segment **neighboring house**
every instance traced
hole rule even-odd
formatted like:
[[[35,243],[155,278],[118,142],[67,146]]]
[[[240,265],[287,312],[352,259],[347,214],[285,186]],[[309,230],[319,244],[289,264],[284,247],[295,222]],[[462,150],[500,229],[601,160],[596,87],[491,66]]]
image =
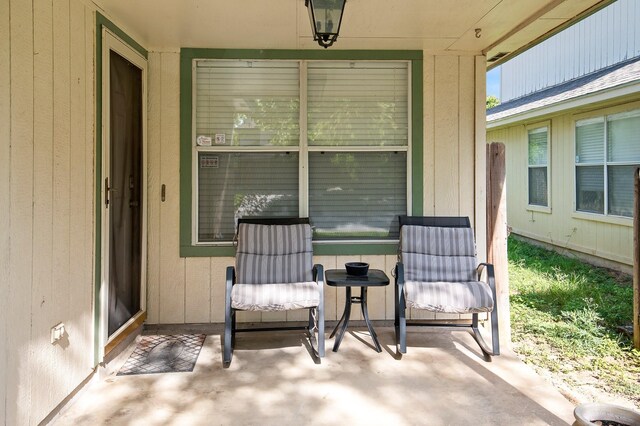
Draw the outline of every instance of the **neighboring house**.
[[[508,222],[515,234],[549,244],[558,249],[567,249],[593,262],[630,272],[633,264],[633,170],[640,165],[640,32],[636,29],[640,18],[640,2],[633,0],[619,0],[571,27],[559,33],[502,65],[501,76],[502,104],[487,111],[487,142],[505,142],[507,152]]]
[[[304,0],[216,0],[192,2],[165,0],[2,0],[0,10],[0,425],[36,424],[44,420],[140,329],[141,324],[221,323],[224,317],[225,267],[234,263],[233,224],[238,214],[310,215],[317,230],[314,243],[315,259],[330,269],[357,258],[389,272],[396,262],[397,246],[396,214],[469,215],[476,232],[479,259],[485,260],[486,234],[485,88],[486,56],[503,58],[608,2],[599,0],[494,0],[479,2],[453,2],[445,8],[438,0],[392,4],[386,0],[348,1],[339,40],[332,48],[322,49],[313,41]],[[393,319],[393,286],[370,291],[369,314],[375,319]],[[334,288],[325,289],[326,319],[335,320],[342,300]],[[292,321],[304,319],[295,313],[238,316],[241,321]]]

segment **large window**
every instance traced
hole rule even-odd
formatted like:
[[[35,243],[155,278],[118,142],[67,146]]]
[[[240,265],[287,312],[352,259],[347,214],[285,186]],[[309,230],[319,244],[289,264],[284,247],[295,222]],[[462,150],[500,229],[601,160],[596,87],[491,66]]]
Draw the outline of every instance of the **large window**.
[[[193,124],[192,147],[194,244],[228,243],[233,239],[237,218],[249,216],[310,216],[316,241],[394,240],[398,238],[397,216],[409,212],[410,164],[410,70],[409,61],[240,60],[202,59],[193,63]]]
[[[529,206],[549,207],[549,126],[543,126],[528,129],[528,202]]]
[[[633,217],[633,171],[640,163],[640,109],[629,112],[576,121],[576,210],[580,211],[607,215]]]

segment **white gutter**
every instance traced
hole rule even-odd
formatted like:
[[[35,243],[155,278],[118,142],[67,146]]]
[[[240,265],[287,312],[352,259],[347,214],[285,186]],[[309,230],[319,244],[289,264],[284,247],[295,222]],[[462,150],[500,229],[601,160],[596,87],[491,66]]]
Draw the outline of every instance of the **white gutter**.
[[[501,127],[539,117],[543,115],[547,115],[594,103],[610,100],[616,98],[634,94],[635,93],[640,93],[640,81],[634,79],[634,81],[617,86],[613,88],[603,90],[582,95],[555,103],[531,109],[502,118],[488,121],[486,126],[487,130]]]

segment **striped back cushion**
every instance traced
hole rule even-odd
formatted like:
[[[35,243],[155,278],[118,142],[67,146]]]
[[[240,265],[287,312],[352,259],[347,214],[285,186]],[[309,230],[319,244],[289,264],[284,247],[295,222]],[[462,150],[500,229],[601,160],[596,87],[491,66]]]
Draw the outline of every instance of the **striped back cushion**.
[[[312,281],[312,257],[313,253],[311,228],[309,224],[281,225],[271,225],[240,223],[238,231],[238,243],[236,257],[236,266],[237,282],[243,284],[260,284],[306,282]]]
[[[405,225],[401,228],[400,247],[401,259],[404,265],[406,281],[439,282],[464,282],[476,280],[476,272],[477,262],[473,232],[471,228],[451,228]]]

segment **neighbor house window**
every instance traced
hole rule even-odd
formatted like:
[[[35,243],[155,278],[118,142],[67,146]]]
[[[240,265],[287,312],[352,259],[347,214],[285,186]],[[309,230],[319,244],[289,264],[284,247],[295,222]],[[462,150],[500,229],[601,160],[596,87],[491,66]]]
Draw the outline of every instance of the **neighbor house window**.
[[[640,110],[635,110],[630,112],[576,121],[576,210],[598,214],[633,217],[633,171],[640,163]]]
[[[398,238],[397,216],[408,212],[409,140],[409,63],[404,61],[228,60],[204,59],[194,61],[193,139],[194,201],[194,240],[198,245],[232,241],[238,218],[252,216],[309,216],[314,230],[314,240],[392,240]]]
[[[528,129],[528,204],[532,206],[549,207],[549,126],[533,128]]]

